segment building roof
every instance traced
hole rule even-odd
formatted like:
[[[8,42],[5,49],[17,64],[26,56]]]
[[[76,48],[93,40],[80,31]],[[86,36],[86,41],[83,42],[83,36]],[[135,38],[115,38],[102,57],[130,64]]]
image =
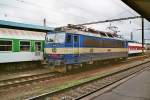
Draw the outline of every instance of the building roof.
[[[133,9],[137,12],[143,17],[146,18],[149,22],[150,20],[150,0],[122,0],[123,2]]]
[[[54,30],[52,29],[54,28],[48,27],[46,27],[37,25],[27,24],[15,22],[8,21],[2,20],[0,20],[0,27],[3,28],[8,28],[15,29],[28,30],[35,31],[46,32]]]

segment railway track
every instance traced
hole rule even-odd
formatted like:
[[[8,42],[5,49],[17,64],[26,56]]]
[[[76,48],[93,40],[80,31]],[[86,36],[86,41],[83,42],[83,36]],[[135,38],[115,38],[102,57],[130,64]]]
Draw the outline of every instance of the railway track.
[[[121,70],[116,72],[110,73],[101,77],[98,77],[94,79],[83,82],[84,83],[74,85],[67,88],[61,89],[63,90],[55,91],[50,91],[52,92],[42,94],[34,97],[28,98],[30,100],[78,100],[83,98],[87,96],[104,88],[125,78],[140,71],[149,67],[150,65],[150,61],[148,61],[139,65],[134,66],[126,69]]]
[[[31,84],[37,82],[47,80],[51,80],[49,79],[55,78],[62,75],[61,73],[57,73],[47,72],[48,73],[37,74],[28,76],[24,76],[10,79],[4,80],[0,80],[0,89],[7,89],[13,87],[21,86],[22,85]],[[132,57],[128,58],[125,62],[130,62],[135,60],[136,59],[145,58],[149,56],[145,55],[144,56]]]
[[[27,84],[32,84],[34,82],[44,81],[45,80],[54,78],[60,76],[60,73],[55,73],[49,72],[47,73],[37,74],[28,76],[24,76],[10,79],[5,80],[1,80],[0,83],[0,89],[7,89],[13,87],[15,87]]]

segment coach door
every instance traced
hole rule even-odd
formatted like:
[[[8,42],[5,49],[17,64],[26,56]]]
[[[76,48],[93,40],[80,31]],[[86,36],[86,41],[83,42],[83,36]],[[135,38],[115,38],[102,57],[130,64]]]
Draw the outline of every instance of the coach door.
[[[41,46],[41,42],[35,42],[35,56],[40,56]]]

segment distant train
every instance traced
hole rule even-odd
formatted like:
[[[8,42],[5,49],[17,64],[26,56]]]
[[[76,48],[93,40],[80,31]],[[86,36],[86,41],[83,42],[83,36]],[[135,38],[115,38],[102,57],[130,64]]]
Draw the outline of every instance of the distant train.
[[[0,63],[5,63],[16,62],[29,61],[33,61],[42,60],[43,58],[43,52],[44,46],[45,34],[47,33],[31,31],[23,30],[14,29],[0,28]]]
[[[150,44],[149,43],[145,43],[143,47],[142,45],[143,44],[135,41],[128,41],[128,53],[129,57],[131,55],[138,55],[143,53],[144,51],[145,54],[149,54],[150,52]]]
[[[140,43],[133,41],[128,41],[128,53],[129,55],[140,54],[143,52],[144,48],[143,46],[142,48],[142,43]]]
[[[60,28],[60,31],[53,32],[49,32],[46,36],[45,49],[44,47],[45,57],[46,62],[50,65],[62,65],[79,64],[88,63],[103,60],[121,58],[127,58],[128,56],[128,42],[125,40],[117,37],[117,36],[118,35],[107,32],[97,31],[90,29],[82,28],[75,26],[73,26],[69,25],[68,27]]]

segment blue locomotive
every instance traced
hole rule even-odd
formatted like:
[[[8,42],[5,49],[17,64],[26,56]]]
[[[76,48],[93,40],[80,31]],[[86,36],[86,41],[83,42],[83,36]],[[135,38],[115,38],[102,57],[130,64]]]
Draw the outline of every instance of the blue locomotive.
[[[45,46],[44,50],[45,54],[45,58],[46,62],[50,65],[68,65],[79,64],[88,63],[96,61],[111,59],[120,58],[124,58],[128,57],[127,41],[123,39],[117,37],[117,35],[112,33],[99,31],[93,29],[82,27],[84,26],[79,26],[69,25],[69,26],[56,29],[56,31],[54,32],[49,32],[46,36]]]

